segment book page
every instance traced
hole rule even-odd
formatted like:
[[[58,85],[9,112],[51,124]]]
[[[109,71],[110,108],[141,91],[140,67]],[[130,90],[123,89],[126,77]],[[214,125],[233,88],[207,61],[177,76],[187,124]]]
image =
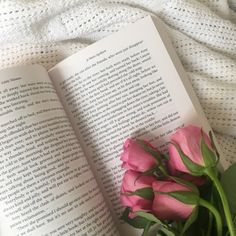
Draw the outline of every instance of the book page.
[[[121,168],[120,156],[123,142],[129,137],[136,137],[150,142],[161,150],[165,151],[169,135],[179,128],[190,123],[203,126],[207,132],[209,128],[199,105],[197,112],[184,86],[192,87],[186,81],[183,83],[179,73],[174,65],[166,48],[151,18],[147,17],[108,37],[88,47],[55,66],[49,74],[58,92],[79,139],[89,159],[111,205],[118,218],[123,210],[119,202],[119,194],[122,177],[124,172]],[[123,232],[121,226],[121,232],[127,233],[126,228]],[[178,66],[182,67],[179,62]]]
[[[113,223],[111,216],[86,159],[58,97],[45,69],[36,65],[9,69],[0,72],[0,199],[0,236],[56,236],[61,235],[65,236],[80,235],[118,235],[116,228]]]

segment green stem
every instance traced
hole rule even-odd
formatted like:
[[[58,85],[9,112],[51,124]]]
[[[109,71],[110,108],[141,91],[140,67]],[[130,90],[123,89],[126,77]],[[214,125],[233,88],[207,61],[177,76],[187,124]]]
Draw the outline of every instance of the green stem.
[[[209,210],[209,220],[208,224],[207,235],[205,236],[210,236],[211,235],[212,227],[213,216],[211,212]],[[211,195],[211,198],[210,203],[213,204],[213,195]]]
[[[211,212],[209,212],[209,220],[207,232],[207,236],[210,236],[211,235],[212,225],[213,216]]]
[[[142,234],[142,236],[147,236],[150,228],[152,224],[152,223],[150,220],[146,225]]]
[[[206,172],[206,173],[212,181],[214,184],[220,196],[222,203],[225,215],[226,221],[230,235],[231,236],[236,236],[233,223],[232,217],[231,215],[229,206],[228,201],[225,194],[221,184],[214,171],[211,170],[213,169],[208,169]]]
[[[182,232],[183,226],[181,222],[182,221],[176,221],[177,228],[178,232]]]
[[[213,216],[211,212],[209,211],[208,215],[209,213],[209,220],[207,229],[207,233],[206,236],[211,236],[212,226]],[[213,196],[211,193],[211,198],[210,203],[213,204]],[[212,192],[212,189],[211,190]]]
[[[199,204],[204,207],[211,211],[211,213],[215,216],[216,224],[217,232],[217,236],[222,236],[222,221],[219,213],[217,209],[212,205],[208,202],[203,199],[200,198]]]

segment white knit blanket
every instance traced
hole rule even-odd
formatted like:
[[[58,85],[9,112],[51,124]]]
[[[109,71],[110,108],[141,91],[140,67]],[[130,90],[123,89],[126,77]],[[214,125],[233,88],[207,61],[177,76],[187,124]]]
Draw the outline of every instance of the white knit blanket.
[[[48,69],[66,57],[76,52],[87,45],[118,30],[127,24],[135,21],[149,14],[160,18],[164,21],[175,48],[186,70],[207,117],[219,140],[227,160],[231,162],[236,160],[236,11],[236,0],[133,0],[33,0],[0,0],[0,69],[18,65],[22,65],[35,63],[43,65]]]

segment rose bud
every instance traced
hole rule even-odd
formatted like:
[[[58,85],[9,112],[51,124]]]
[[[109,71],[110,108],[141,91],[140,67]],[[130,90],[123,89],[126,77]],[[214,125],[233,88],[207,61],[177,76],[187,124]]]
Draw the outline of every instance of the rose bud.
[[[181,172],[197,175],[202,175],[203,169],[209,165],[212,165],[216,163],[216,158],[214,152],[212,151],[210,138],[198,127],[190,125],[181,129],[180,129],[175,133],[171,136],[171,142],[168,147],[169,151],[169,157],[168,166],[171,173],[175,175],[176,173]],[[184,155],[185,160],[182,159]],[[180,155],[182,152],[182,156]],[[189,165],[189,161],[191,162]],[[187,157],[187,162],[186,160]]]
[[[144,172],[156,166],[157,166],[157,161],[154,156],[149,153],[150,152],[145,151],[144,147],[139,143],[132,139],[127,139],[124,144],[123,148],[123,152],[121,156],[121,160],[123,161],[122,167],[129,170],[134,170],[140,172]],[[150,145],[151,144],[145,143],[143,145],[147,145],[149,149],[150,149],[154,152],[158,153],[159,152]]]
[[[153,195],[152,186],[152,182],[156,180],[156,178],[152,176],[140,176],[141,173],[131,170],[129,170],[125,172],[122,182],[120,200],[122,205],[128,207],[130,207],[132,212],[129,216],[134,218],[136,210],[137,211],[150,211],[152,206]]]
[[[185,186],[174,182],[166,181],[155,181],[152,185],[154,193],[154,198],[152,207],[152,211],[156,217],[160,219],[161,220],[175,220],[186,219],[190,216],[194,209],[197,205],[193,204],[187,204],[179,200],[172,196],[171,195],[171,194],[178,193],[179,196],[183,191],[183,195],[189,192],[191,193],[193,191],[191,190]]]

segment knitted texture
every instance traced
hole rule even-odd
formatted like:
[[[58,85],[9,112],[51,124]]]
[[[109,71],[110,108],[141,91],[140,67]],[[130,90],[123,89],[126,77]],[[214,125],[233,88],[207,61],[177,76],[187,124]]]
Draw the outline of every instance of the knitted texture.
[[[164,21],[168,33],[189,77],[206,115],[219,140],[227,160],[231,162],[236,161],[236,12],[236,0],[133,0],[72,0],[68,1],[60,0],[43,0],[39,1],[17,0],[2,0],[0,4],[0,68],[37,63],[42,65],[48,69],[66,57],[78,51],[85,46],[114,32],[128,24],[148,15],[158,17]]]

